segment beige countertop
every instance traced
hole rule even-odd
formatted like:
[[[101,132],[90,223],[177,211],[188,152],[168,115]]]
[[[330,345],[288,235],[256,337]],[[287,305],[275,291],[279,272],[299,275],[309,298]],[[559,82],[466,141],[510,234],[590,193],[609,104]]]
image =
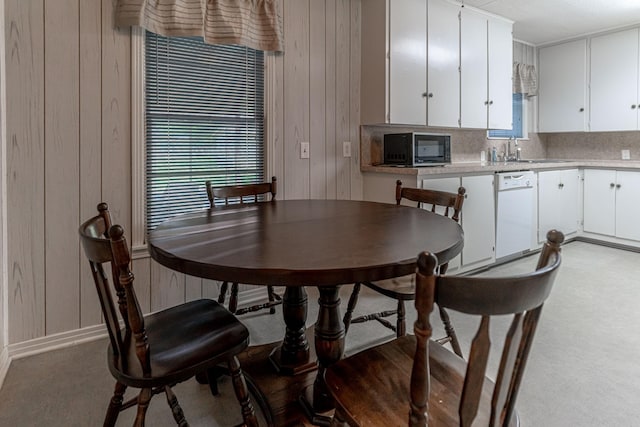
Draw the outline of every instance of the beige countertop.
[[[576,168],[626,169],[640,169],[640,161],[622,160],[594,160],[550,160],[546,162],[543,160],[537,160],[533,163],[521,162],[500,162],[496,163],[484,162],[461,162],[443,166],[425,167],[414,168],[366,165],[361,166],[361,172],[386,173],[400,175],[416,175],[420,176],[444,174],[456,174],[509,171],[526,170],[542,170]]]

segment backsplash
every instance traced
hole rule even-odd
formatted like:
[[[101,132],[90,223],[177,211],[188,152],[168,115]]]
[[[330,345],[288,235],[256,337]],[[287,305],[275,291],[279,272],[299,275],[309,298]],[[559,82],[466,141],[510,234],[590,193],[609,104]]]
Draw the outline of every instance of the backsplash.
[[[505,139],[488,139],[486,130],[468,130],[445,128],[417,127],[394,125],[362,125],[361,130],[361,162],[365,165],[370,165],[382,162],[382,154],[383,134],[416,131],[422,132],[445,133],[451,135],[451,148],[452,162],[456,163],[465,162],[480,162],[480,151],[485,151],[495,146],[499,152],[505,151]],[[528,139],[519,140],[522,158],[544,158],[548,157],[543,143],[539,135],[531,133]]]
[[[545,142],[546,150],[548,158],[587,160],[595,159],[600,160],[621,160],[621,150],[630,150],[630,160],[640,161],[640,132],[636,131],[626,131],[624,132],[582,132],[538,134]]]

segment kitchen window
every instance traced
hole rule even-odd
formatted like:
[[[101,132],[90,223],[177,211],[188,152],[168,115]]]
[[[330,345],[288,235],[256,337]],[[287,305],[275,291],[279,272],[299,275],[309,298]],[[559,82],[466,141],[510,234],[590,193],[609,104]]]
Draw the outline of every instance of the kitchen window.
[[[264,52],[241,46],[205,44],[200,37],[165,37],[146,31],[145,40],[145,147],[146,231],[150,230],[166,219],[181,213],[209,206],[205,186],[206,180],[212,180],[215,186],[232,184],[261,182],[264,176]]]
[[[503,139],[516,138],[520,139],[529,137],[528,135],[525,118],[527,113],[527,102],[525,95],[521,93],[514,93],[512,96],[512,111],[513,116],[512,121],[513,129],[505,130],[488,130],[488,137],[495,139]]]

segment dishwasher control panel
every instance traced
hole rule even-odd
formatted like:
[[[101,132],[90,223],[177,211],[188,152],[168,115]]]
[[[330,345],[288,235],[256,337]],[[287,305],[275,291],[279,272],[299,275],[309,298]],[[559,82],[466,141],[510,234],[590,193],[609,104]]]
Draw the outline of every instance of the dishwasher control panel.
[[[533,187],[534,179],[535,176],[533,171],[515,171],[513,172],[505,172],[497,174],[498,180],[498,191],[504,191],[513,189],[524,188],[529,188]]]

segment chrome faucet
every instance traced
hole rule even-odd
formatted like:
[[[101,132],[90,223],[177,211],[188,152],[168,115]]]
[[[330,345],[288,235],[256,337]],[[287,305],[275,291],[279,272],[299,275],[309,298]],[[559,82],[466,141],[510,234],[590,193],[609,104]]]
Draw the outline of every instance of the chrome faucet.
[[[520,160],[521,150],[519,146],[518,147],[518,142],[517,138],[510,137],[506,144],[505,157],[505,161],[516,161]],[[515,149],[513,153],[511,151],[511,141],[514,140],[515,144]]]

